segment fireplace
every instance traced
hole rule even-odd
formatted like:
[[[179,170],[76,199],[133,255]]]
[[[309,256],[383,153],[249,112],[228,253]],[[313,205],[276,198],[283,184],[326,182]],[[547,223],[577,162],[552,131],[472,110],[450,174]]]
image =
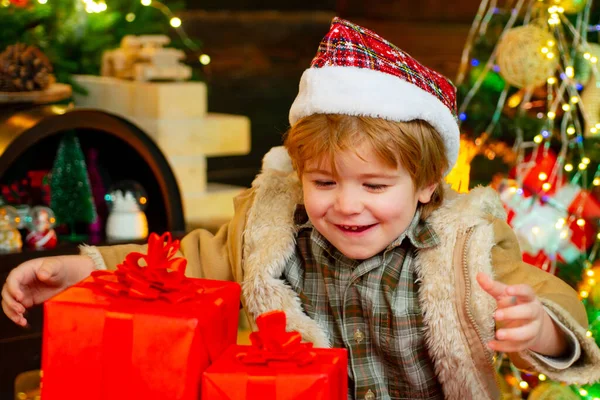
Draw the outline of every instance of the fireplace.
[[[29,170],[51,170],[60,138],[64,132],[75,131],[83,150],[93,148],[97,150],[103,170],[108,179],[107,186],[112,182],[134,180],[140,183],[146,191],[148,202],[146,212],[150,232],[171,231],[176,237],[184,234],[185,226],[181,196],[174,174],[165,157],[151,138],[141,129],[125,119],[102,111],[91,109],[74,109],[66,105],[45,106],[18,106],[0,110],[0,183],[5,184],[18,180]],[[42,308],[38,306],[30,310],[28,316],[29,328],[20,328],[13,324],[3,313],[0,317],[0,399],[13,399],[14,380],[19,373],[40,368],[42,320]],[[11,269],[28,259],[63,254],[78,254],[78,243],[62,243],[52,250],[40,251],[24,249],[17,253],[0,254],[0,286],[4,282]]]

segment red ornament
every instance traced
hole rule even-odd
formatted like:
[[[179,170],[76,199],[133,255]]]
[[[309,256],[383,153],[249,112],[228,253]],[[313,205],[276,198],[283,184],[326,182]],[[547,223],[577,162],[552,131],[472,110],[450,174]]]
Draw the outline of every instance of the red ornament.
[[[512,169],[509,175],[511,178],[515,179],[519,173],[524,173],[523,182],[523,189],[524,197],[528,197],[533,194],[546,195],[552,195],[556,190],[557,186],[562,186],[564,179],[559,183],[557,177],[557,169],[562,167],[557,164],[557,160],[556,156],[552,150],[539,149],[538,151],[525,157],[523,163]],[[549,183],[550,187],[546,190],[542,189],[545,183]],[[531,162],[535,164],[527,166]],[[524,172],[518,172],[519,168]]]
[[[28,4],[28,0],[9,0],[10,3],[16,7],[21,8],[23,8],[27,6]]]

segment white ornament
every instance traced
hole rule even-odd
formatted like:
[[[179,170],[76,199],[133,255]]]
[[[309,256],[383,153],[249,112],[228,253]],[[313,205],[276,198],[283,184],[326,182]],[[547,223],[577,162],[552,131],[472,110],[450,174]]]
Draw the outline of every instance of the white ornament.
[[[130,191],[125,191],[125,195],[121,190],[117,190],[111,193],[113,205],[108,217],[106,227],[107,241],[117,241],[138,240],[145,239],[148,235],[148,223],[145,213],[141,210],[137,200]]]

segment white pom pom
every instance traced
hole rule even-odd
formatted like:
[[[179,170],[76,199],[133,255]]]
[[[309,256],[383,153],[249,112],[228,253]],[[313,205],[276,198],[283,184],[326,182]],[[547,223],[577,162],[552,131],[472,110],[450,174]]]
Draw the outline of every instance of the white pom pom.
[[[282,145],[277,147],[273,147],[263,158],[262,167],[263,171],[269,169],[289,173],[293,171],[293,168],[291,160],[287,151]]]

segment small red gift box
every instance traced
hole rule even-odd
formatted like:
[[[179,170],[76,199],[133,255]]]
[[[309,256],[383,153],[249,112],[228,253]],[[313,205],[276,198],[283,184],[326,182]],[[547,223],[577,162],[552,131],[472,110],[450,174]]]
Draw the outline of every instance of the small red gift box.
[[[98,271],[90,278],[56,296],[45,303],[42,358],[42,397],[46,400],[67,400],[71,399],[106,400],[129,399],[198,400],[202,372],[232,344],[236,344],[240,294],[240,286],[232,282],[192,279],[184,276],[186,261],[182,258],[173,258],[179,246],[178,241],[171,242],[170,234],[160,236],[152,234],[148,244],[148,255],[130,253],[116,272]],[[147,266],[140,267],[139,263],[142,258]]]
[[[213,364],[203,373],[202,388],[202,400],[297,400],[301,399],[318,400],[347,400],[347,351],[343,349],[314,349],[311,344],[301,342],[301,335],[296,332],[285,332],[285,314],[281,310],[260,315],[256,321],[260,331],[251,334],[252,346],[232,346]]]

